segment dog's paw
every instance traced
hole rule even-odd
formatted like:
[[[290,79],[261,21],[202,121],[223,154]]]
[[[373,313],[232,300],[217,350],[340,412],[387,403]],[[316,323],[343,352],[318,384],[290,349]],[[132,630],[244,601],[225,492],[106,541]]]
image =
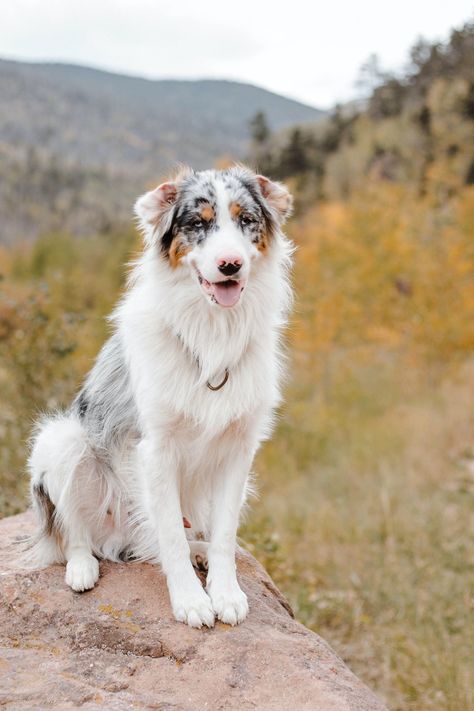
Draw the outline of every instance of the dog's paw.
[[[99,564],[97,559],[91,555],[73,556],[67,563],[66,570],[65,581],[74,591],[81,592],[93,588],[99,577]]]
[[[227,624],[234,625],[241,623],[247,616],[249,609],[247,597],[236,581],[231,584],[220,584],[212,583],[206,588],[211,599],[213,609],[219,620]]]
[[[204,572],[208,570],[208,554],[207,554],[209,543],[204,541],[197,540],[195,541],[189,541],[190,551],[190,555],[191,561],[194,567]]]
[[[213,627],[215,620],[215,616],[211,601],[205,590],[199,587],[198,591],[190,593],[183,591],[174,594],[171,599],[172,607],[174,615],[177,621],[185,623],[192,627],[201,628],[202,626]]]

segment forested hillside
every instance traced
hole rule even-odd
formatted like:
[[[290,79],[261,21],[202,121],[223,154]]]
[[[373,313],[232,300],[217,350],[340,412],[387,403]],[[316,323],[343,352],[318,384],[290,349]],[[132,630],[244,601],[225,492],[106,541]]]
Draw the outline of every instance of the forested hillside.
[[[264,115],[254,126],[254,157],[262,170],[284,179],[296,177],[302,203],[307,204],[316,198],[345,199],[357,192],[363,185],[383,183],[403,185],[419,198],[429,196],[439,204],[466,186],[474,183],[474,23],[467,23],[463,28],[453,31],[447,42],[431,44],[421,40],[413,47],[406,72],[399,76],[381,71],[374,56],[363,68],[361,82],[374,88],[368,99],[348,107],[337,107],[330,117],[313,127],[298,127],[276,135],[266,126]]]
[[[254,86],[228,81],[155,81],[119,75],[84,67],[56,64],[30,64],[0,60],[0,211],[2,215],[0,243],[36,237],[50,230],[68,230],[78,234],[109,230],[130,220],[132,202],[147,183],[161,179],[177,162],[186,162],[197,168],[211,167],[219,157],[242,159],[248,148],[250,119],[258,111],[264,111],[273,129],[318,119],[323,112]]]

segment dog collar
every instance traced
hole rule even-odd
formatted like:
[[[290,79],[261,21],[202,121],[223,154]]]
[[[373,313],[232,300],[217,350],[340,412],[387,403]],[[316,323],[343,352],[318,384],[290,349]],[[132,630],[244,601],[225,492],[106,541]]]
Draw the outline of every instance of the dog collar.
[[[227,382],[229,378],[229,372],[228,368],[225,368],[223,380],[217,385],[213,385],[208,381],[206,381],[206,386],[212,391],[217,391],[224,387]],[[172,331],[182,345],[184,349],[188,351],[195,362],[199,370],[201,369],[199,359],[189,349],[180,333],[176,333]]]
[[[208,380],[206,383],[207,387],[212,391],[217,391],[221,389],[227,383],[229,376],[229,372],[227,368],[226,367],[224,377],[221,383],[215,386],[211,385],[211,384]]]

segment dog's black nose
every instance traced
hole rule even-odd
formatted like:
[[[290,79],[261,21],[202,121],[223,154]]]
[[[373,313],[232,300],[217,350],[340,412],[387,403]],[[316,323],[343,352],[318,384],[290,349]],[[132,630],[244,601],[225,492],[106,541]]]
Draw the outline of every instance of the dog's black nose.
[[[223,262],[218,265],[219,271],[226,276],[231,276],[236,274],[241,268],[241,264],[237,261],[235,262]]]

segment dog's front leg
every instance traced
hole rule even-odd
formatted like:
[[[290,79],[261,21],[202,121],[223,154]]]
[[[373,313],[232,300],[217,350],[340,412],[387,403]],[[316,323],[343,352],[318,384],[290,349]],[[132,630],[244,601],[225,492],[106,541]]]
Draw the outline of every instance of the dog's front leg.
[[[211,523],[211,536],[208,551],[208,563],[207,590],[210,596],[214,611],[220,620],[228,624],[234,625],[243,621],[248,613],[247,597],[237,582],[235,558],[236,538],[240,511],[243,501],[245,487],[255,448],[245,447],[239,451],[235,450],[227,459],[227,465],[218,473],[214,486]]]
[[[195,573],[190,560],[190,548],[184,532],[179,493],[178,464],[176,455],[171,444],[154,439],[144,439],[139,446],[141,456],[142,472],[145,476],[145,505],[153,533],[156,537],[161,565],[166,577],[173,613],[177,620],[184,622],[193,627],[213,626],[215,617],[210,598],[205,591]]]

